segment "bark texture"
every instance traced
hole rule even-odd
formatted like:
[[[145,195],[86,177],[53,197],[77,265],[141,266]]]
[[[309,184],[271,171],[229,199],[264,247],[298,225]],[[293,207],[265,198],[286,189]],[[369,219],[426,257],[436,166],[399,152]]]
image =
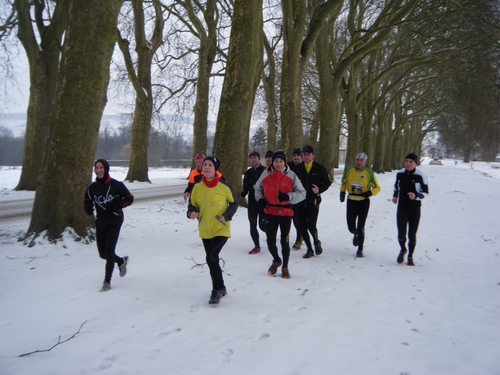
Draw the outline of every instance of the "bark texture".
[[[50,121],[51,131],[36,192],[31,221],[25,242],[31,246],[35,243],[31,240],[46,230],[48,240],[57,240],[67,227],[72,227],[78,236],[87,236],[92,223],[83,209],[83,194],[90,180],[101,117],[107,99],[106,95],[109,79],[109,65],[116,37],[117,16],[123,0],[89,0],[82,2],[72,2],[69,12],[69,21],[62,56],[57,91],[57,99]]]

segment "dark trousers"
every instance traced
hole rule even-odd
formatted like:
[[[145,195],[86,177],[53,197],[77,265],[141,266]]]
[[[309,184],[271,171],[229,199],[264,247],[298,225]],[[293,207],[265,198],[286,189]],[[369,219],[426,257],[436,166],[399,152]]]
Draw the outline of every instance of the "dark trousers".
[[[346,207],[346,216],[348,229],[350,233],[358,235],[358,243],[360,248],[363,249],[364,239],[364,228],[370,205],[370,200],[366,199],[359,201],[348,199]]]
[[[416,236],[419,224],[421,212],[421,206],[411,207],[403,207],[398,204],[397,213],[397,217],[398,239],[401,249],[405,249],[405,245],[407,230],[408,228],[408,235],[409,255],[412,256],[414,250],[416,245]]]
[[[314,244],[319,241],[317,227],[317,220],[319,212],[319,204],[309,204],[307,205],[299,205],[295,207],[295,212],[299,225],[300,233],[307,247],[307,250],[312,250],[311,239],[310,241],[309,233],[312,235]]]
[[[273,257],[274,261],[278,262],[282,261],[278,254],[278,250],[276,244],[278,227],[280,229],[281,235],[281,239],[280,241],[282,250],[283,262],[283,267],[288,267],[288,264],[290,255],[289,234],[291,226],[292,218],[291,216],[282,216],[266,215],[266,226],[267,244],[269,251]]]
[[[206,261],[209,268],[212,281],[212,290],[219,290],[225,288],[222,272],[219,262],[219,256],[220,252],[227,241],[229,237],[217,236],[210,239],[202,239],[206,254]]]
[[[298,218],[296,212],[296,208],[294,205],[293,209],[294,209],[293,223],[294,227],[296,230],[296,242],[301,240],[300,228]]]
[[[96,226],[96,239],[98,251],[101,258],[106,260],[105,271],[105,277],[104,281],[110,284],[115,262],[119,265],[123,264],[123,260],[115,254],[115,250],[121,228],[121,224],[116,224],[114,225],[108,225]]]
[[[259,207],[257,203],[250,203],[249,201],[248,208],[248,218],[250,226],[250,234],[255,246],[260,248],[260,242],[259,237],[258,226],[263,231],[265,231],[265,221],[262,219],[264,218]]]

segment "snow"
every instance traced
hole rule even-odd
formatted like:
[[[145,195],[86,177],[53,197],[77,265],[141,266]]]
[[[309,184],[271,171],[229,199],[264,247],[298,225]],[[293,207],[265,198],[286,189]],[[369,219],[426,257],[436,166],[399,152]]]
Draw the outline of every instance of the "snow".
[[[211,286],[209,272],[205,262],[196,222],[186,219],[186,204],[181,198],[137,203],[125,209],[125,218],[117,248],[117,254],[131,256],[127,275],[121,279],[115,269],[110,292],[99,293],[104,275],[104,262],[98,257],[95,243],[87,244],[74,242],[69,235],[53,246],[42,239],[31,249],[17,241],[17,234],[27,230],[29,219],[0,223],[0,374],[153,374],[410,374],[500,374],[500,324],[499,228],[498,223],[500,180],[500,169],[476,161],[471,165],[444,159],[442,166],[424,165],[419,167],[428,175],[430,194],[423,202],[414,267],[396,264],[398,249],[395,220],[396,206],[391,201],[395,173],[377,174],[383,191],[372,199],[366,229],[365,258],[357,259],[345,221],[345,204],[338,201],[340,175],[323,197],[318,226],[324,254],[303,260],[304,248],[291,254],[289,280],[266,275],[271,259],[261,232],[262,251],[255,255],[247,255],[252,246],[245,207],[240,207],[232,222],[232,237],[222,250],[224,277],[228,292],[219,305],[208,305]],[[27,196],[31,193],[12,191],[18,181],[20,168],[1,167],[0,172],[0,202]],[[154,184],[127,184],[133,188],[177,182],[187,176],[187,170],[152,169],[149,176]],[[127,169],[111,168],[112,177],[123,180]],[[64,341],[49,351],[18,357],[23,354],[51,348],[60,340]],[[289,238],[296,238],[293,227]]]

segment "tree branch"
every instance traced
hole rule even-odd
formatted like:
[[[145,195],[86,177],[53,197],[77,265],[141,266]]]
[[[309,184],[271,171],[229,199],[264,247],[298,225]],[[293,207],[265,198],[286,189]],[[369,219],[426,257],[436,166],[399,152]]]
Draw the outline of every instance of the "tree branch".
[[[48,349],[37,350],[19,355],[19,357],[22,357],[30,355],[35,353],[46,352],[50,351],[57,346],[70,340],[74,338],[80,331],[83,326],[87,321],[83,322],[77,332],[72,335],[72,336],[65,340],[61,341],[61,336],[59,336],[58,342],[54,345]]]

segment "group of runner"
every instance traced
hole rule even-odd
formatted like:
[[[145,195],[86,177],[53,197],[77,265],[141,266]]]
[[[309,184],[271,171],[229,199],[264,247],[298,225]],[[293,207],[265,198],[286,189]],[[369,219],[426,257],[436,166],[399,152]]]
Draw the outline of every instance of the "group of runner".
[[[265,156],[267,166],[261,165],[259,152],[253,150],[249,156],[250,166],[244,174],[241,197],[248,197],[248,218],[250,225],[250,234],[255,246],[248,253],[255,254],[260,253],[259,228],[266,233],[266,244],[273,259],[268,271],[268,275],[275,275],[281,265],[281,278],[290,279],[288,264],[290,255],[289,233],[293,221],[297,234],[293,249],[299,249],[305,243],[306,251],[302,258],[306,259],[322,254],[323,250],[316,225],[323,193],[331,186],[332,178],[324,166],[314,160],[315,154],[312,146],[307,145],[300,149],[294,149],[292,159],[287,165],[284,151],[268,151]],[[199,235],[202,240],[212,281],[212,289],[209,304],[217,304],[227,292],[219,262],[219,254],[230,235],[230,222],[238,207],[238,200],[231,186],[219,171],[221,163],[217,157],[198,154],[194,158],[196,166],[190,174],[183,200],[189,200],[187,218],[198,221]],[[133,203],[134,198],[123,183],[109,177],[109,164],[101,158],[94,165],[96,180],[87,187],[84,199],[84,210],[91,216],[96,208],[96,239],[100,257],[106,260],[105,277],[101,291],[109,291],[114,265],[118,265],[120,276],[125,276],[128,257],[116,256],[115,249],[123,219],[123,208]],[[418,159],[416,154],[410,152],[405,159],[405,168],[397,172],[392,202],[398,204],[397,213],[398,239],[400,246],[397,262],[402,264],[408,251],[407,265],[414,266],[413,255],[420,216],[421,201],[428,193],[427,177],[421,171],[416,169]],[[357,247],[356,257],[363,257],[364,227],[370,204],[369,198],[380,192],[380,187],[374,174],[366,165],[368,156],[360,152],[356,157],[354,165],[345,168],[342,178],[339,198],[342,203],[347,199],[346,217],[348,230],[353,234],[353,245]],[[281,258],[276,244],[278,229],[280,233]],[[408,249],[405,243],[408,230]]]

